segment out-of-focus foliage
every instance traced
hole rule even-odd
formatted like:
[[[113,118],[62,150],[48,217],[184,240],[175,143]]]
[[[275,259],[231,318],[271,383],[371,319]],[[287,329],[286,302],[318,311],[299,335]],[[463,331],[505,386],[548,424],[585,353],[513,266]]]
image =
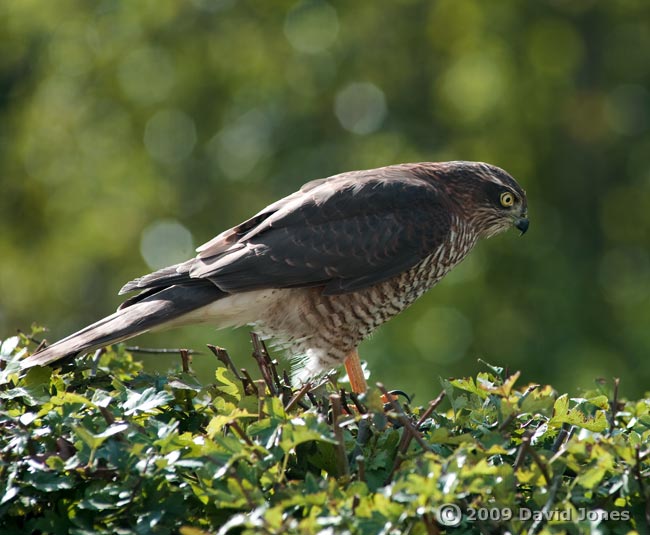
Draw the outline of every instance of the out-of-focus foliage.
[[[452,408],[443,411],[433,401],[425,415],[423,407],[404,412],[400,405],[386,409],[373,389],[356,412],[349,398],[341,405],[322,388],[311,393],[312,405],[277,380],[260,389],[238,381],[231,369],[219,366],[210,384],[203,384],[187,369],[168,376],[149,375],[123,350],[107,353],[92,366],[82,359],[67,372],[35,367],[20,377],[18,371],[24,343],[15,336],[0,345],[0,530],[3,534],[26,533],[149,533],[189,535],[239,533],[295,534],[338,533],[363,534],[497,533],[560,534],[599,533],[647,533],[650,497],[648,485],[650,428],[650,399],[622,403],[606,388],[586,393],[584,398],[570,399],[545,386],[516,387],[518,376],[493,367],[473,378],[441,381]]]
[[[113,310],[119,302],[115,292],[124,282],[154,268],[188,257],[194,247],[308,180],[338,172],[406,161],[461,159],[490,161],[509,170],[529,192],[531,231],[521,240],[514,232],[480,245],[470,258],[413,308],[384,327],[361,349],[378,379],[427,397],[434,377],[475,373],[477,355],[524,370],[530,376],[563,389],[588,386],[594,376],[621,376],[623,392],[637,396],[648,383],[650,339],[650,4],[645,0],[609,2],[557,0],[528,2],[467,0],[350,2],[219,0],[117,2],[103,1],[38,2],[23,0],[0,2],[0,330],[8,334],[35,321],[49,326],[51,341]],[[244,355],[248,341],[246,332],[213,334],[207,327],[141,340],[142,345],[175,345],[190,340],[196,348],[211,340]],[[147,358],[147,366],[166,369],[170,360]]]

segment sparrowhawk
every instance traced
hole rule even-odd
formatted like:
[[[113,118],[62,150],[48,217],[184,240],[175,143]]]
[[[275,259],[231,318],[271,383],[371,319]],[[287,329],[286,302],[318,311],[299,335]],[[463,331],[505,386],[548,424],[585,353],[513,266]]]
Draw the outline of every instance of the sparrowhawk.
[[[270,337],[295,359],[294,375],[303,382],[345,362],[354,390],[363,391],[366,387],[356,351],[359,343],[383,323],[408,307],[463,259],[481,238],[487,238],[514,226],[524,233],[528,227],[526,193],[506,171],[485,163],[457,161],[438,163],[413,163],[345,173],[306,183],[300,190],[272,204],[244,222],[225,231],[198,248],[196,258],[154,272],[127,283],[119,293],[141,292],[125,301],[115,313],[24,359],[23,366],[45,365],[67,356],[88,352],[157,328],[202,323],[223,327],[250,325],[264,337]]]

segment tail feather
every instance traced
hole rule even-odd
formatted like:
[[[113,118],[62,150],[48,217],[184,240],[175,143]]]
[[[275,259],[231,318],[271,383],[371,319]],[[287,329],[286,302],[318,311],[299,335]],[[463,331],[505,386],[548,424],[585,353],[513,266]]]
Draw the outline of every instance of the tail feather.
[[[228,295],[211,284],[198,286],[171,286],[132,304],[98,321],[30,356],[21,362],[23,369],[35,366],[42,366],[73,355],[90,352],[110,344],[120,342],[166,324],[173,325],[174,321],[185,314]]]

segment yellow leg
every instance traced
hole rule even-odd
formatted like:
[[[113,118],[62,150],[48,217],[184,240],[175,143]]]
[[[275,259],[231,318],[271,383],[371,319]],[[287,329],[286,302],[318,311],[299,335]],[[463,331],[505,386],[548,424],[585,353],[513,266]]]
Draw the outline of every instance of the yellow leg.
[[[349,353],[344,362],[345,367],[350,383],[352,391],[356,393],[365,393],[368,387],[364,375],[359,356],[356,349]]]

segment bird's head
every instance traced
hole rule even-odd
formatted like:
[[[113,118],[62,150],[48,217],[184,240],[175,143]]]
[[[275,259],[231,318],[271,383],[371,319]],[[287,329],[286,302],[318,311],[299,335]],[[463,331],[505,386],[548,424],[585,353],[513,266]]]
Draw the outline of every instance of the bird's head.
[[[460,209],[479,234],[484,237],[490,237],[515,226],[523,235],[527,230],[529,225],[526,194],[514,178],[501,168],[481,162],[452,161],[442,164],[442,173],[438,175],[442,180],[450,198]]]

